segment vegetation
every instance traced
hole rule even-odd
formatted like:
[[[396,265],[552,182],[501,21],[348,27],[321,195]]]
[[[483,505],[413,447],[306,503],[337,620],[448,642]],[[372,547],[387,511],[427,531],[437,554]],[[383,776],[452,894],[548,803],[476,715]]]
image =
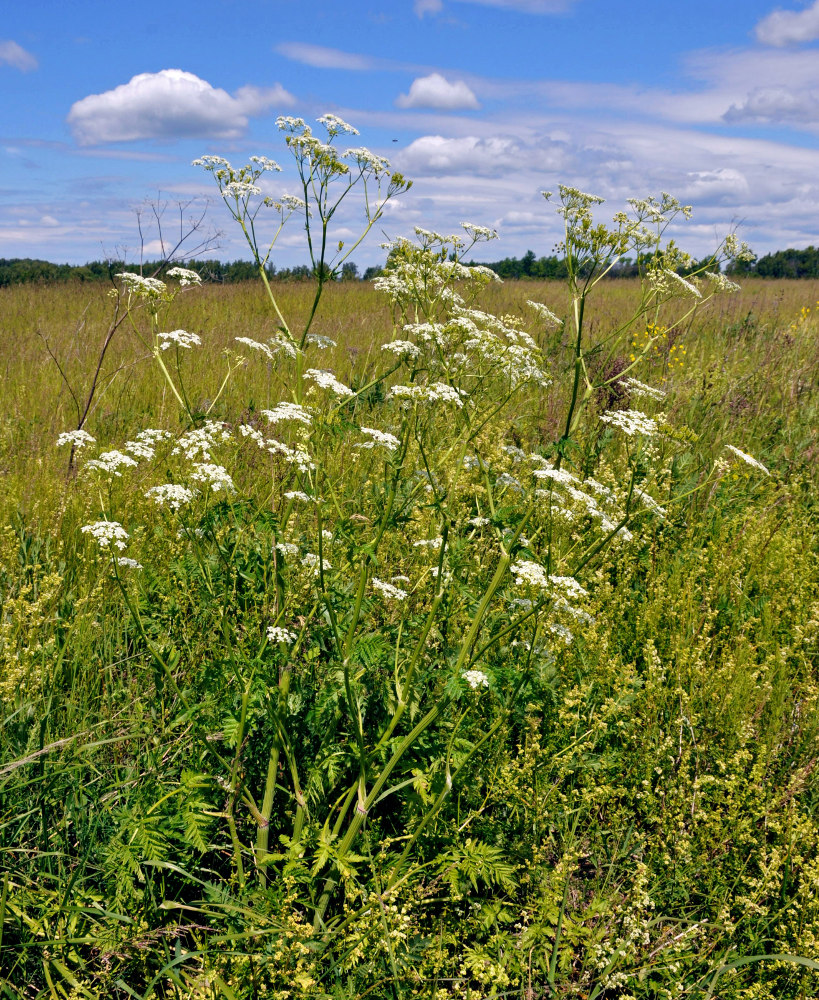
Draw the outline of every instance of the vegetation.
[[[0,553],[0,852],[0,996],[19,998],[517,997],[809,999],[819,986],[816,738],[819,720],[818,361],[805,284],[754,282],[732,296],[713,264],[744,252],[729,239],[705,273],[678,278],[692,264],[662,237],[676,202],[638,201],[608,229],[593,221],[596,199],[563,187],[559,207],[566,224],[567,282],[504,286],[460,262],[487,230],[398,242],[376,287],[329,281],[271,287],[253,226],[258,160],[239,171],[222,161],[210,165],[251,245],[260,284],[203,287],[185,268],[161,281],[125,274],[109,298],[78,286],[0,291],[10,350],[5,368]],[[365,230],[402,186],[381,163],[335,151],[344,123],[327,115],[328,141],[319,143],[302,121],[284,120],[290,148],[320,195],[308,220],[321,234],[339,191],[370,185]],[[600,282],[626,251],[652,255],[646,281]],[[333,276],[345,264],[316,239],[312,271]]]

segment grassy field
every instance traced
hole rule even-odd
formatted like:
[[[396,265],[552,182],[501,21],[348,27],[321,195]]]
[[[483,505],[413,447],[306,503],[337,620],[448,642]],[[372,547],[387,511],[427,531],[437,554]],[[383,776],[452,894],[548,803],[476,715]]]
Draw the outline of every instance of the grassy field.
[[[311,368],[332,371],[341,389],[307,379],[301,362],[237,344],[236,336],[268,344],[278,326],[261,285],[186,288],[153,328],[144,310],[114,331],[84,428],[97,442],[70,458],[57,436],[78,426],[116,303],[96,288],[23,286],[0,290],[2,433],[0,440],[0,996],[11,998],[167,998],[538,997],[806,1000],[819,994],[819,337],[819,283],[753,281],[686,318],[674,299],[653,328],[641,317],[607,348],[609,332],[626,324],[641,293],[635,281],[603,282],[587,305],[584,363],[593,389],[567,435],[576,357],[570,321],[551,330],[533,321],[532,299],[569,318],[567,289],[554,283],[490,284],[476,300],[487,314],[520,317],[546,373],[508,382],[521,355],[485,345],[478,366],[466,333],[421,364],[380,349],[401,334],[385,294],[356,282],[328,285],[312,332],[337,343],[305,356]],[[292,330],[309,314],[310,286],[275,287]],[[160,330],[196,331],[202,348],[157,350]],[[458,399],[390,394],[391,385],[459,387]],[[122,524],[128,542],[98,545],[86,526]],[[653,423],[646,435],[619,432],[617,421],[636,408]],[[85,466],[110,448],[136,457],[112,472]],[[168,432],[142,456],[124,444],[146,428]],[[668,394],[662,399],[631,398],[622,372]],[[189,491],[176,507],[158,490],[170,483]],[[303,410],[283,419],[282,400]]]

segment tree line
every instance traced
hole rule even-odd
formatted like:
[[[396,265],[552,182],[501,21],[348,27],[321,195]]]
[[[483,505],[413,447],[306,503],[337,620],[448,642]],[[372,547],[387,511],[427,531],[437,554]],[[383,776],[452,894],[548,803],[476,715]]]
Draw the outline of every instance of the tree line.
[[[140,266],[114,260],[94,261],[81,265],[58,264],[30,258],[0,259],[0,287],[25,283],[86,282],[112,281],[118,272],[127,271],[149,275],[159,272],[167,265],[161,261],[145,262]],[[801,250],[791,248],[762,256],[751,262],[736,262],[729,267],[729,273],[770,278],[819,278],[819,248],[811,246]],[[522,257],[508,257],[483,264],[504,279],[565,279],[567,266],[564,258],[556,256],[538,256],[529,249]],[[198,272],[204,281],[229,284],[255,279],[258,275],[254,264],[249,261],[188,260],[184,266]],[[314,277],[314,270],[308,264],[279,269],[270,264],[265,270],[270,281],[305,281]],[[356,263],[346,262],[336,278],[343,281],[371,279],[382,272],[384,266],[371,266],[360,274]],[[609,272],[612,278],[637,277],[644,262],[625,258]]]

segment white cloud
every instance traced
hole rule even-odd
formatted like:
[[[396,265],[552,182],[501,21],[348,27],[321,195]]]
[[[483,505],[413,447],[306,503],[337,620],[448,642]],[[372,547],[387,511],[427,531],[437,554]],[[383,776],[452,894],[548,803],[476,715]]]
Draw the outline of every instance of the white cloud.
[[[155,73],[138,74],[128,82],[102,94],[90,95],[75,103],[70,110],[67,120],[77,141],[84,145],[158,138],[165,139],[208,137],[227,139],[237,138],[243,134],[250,116],[258,116],[276,107],[293,103],[293,97],[279,85],[269,88],[242,87],[233,96],[190,73],[177,69],[168,69]]]
[[[434,108],[444,110],[478,109],[480,105],[473,91],[461,80],[451,82],[437,72],[427,76],[415,78],[411,85],[408,94],[401,94],[395,101],[396,106],[403,108]]]
[[[795,91],[785,86],[755,88],[742,103],[732,105],[724,115],[724,119],[729,122],[737,122],[745,120],[753,120],[765,122],[784,122],[813,125],[819,125],[819,89]]]
[[[774,11],[757,24],[755,31],[757,39],[764,44],[780,47],[788,45],[809,42],[819,38],[819,0],[814,0],[810,7],[800,11],[791,11],[779,9]]]
[[[364,71],[377,68],[381,61],[367,56],[347,52],[337,49],[308,43],[294,42],[285,42],[276,46],[275,51],[289,59],[316,68],[338,69],[358,71]]]
[[[0,40],[0,63],[11,66],[21,71],[25,72],[33,70],[38,67],[38,61],[33,55],[25,50],[17,43],[12,40]]]
[[[513,167],[521,165],[522,154],[519,146],[514,139],[501,136],[482,138],[473,135],[454,138],[447,138],[440,135],[426,135],[412,142],[395,158],[402,171],[410,175],[444,175],[463,172],[479,176],[501,176]]]
[[[414,0],[414,11],[418,17],[422,17],[428,14],[435,14],[440,13],[443,8],[442,0]]]

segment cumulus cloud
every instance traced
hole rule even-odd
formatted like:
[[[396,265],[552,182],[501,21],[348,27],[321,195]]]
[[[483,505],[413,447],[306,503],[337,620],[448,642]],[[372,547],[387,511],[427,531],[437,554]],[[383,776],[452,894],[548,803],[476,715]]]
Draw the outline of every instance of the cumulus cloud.
[[[732,105],[723,117],[727,122],[738,122],[746,120],[752,120],[764,122],[786,122],[806,125],[819,124],[819,92],[815,89],[796,91],[784,86],[759,87],[750,92],[742,103]]]
[[[258,116],[278,106],[292,104],[293,97],[279,85],[269,88],[242,87],[233,96],[190,73],[177,69],[169,69],[153,73],[138,74],[128,82],[102,94],[90,95],[72,105],[67,120],[78,143],[85,145],[146,139],[170,139],[200,137],[230,139],[242,136],[247,126],[249,116]]]
[[[296,42],[285,42],[276,46],[275,51],[289,59],[316,68],[337,69],[359,71],[370,70],[377,67],[380,61],[369,57],[315,44]]]
[[[432,108],[446,110],[478,109],[480,105],[474,93],[462,80],[451,82],[437,72],[426,76],[417,78],[412,82],[408,94],[401,94],[395,101],[396,106],[402,108]]]
[[[412,175],[438,175],[464,172],[479,176],[495,176],[503,174],[514,165],[520,166],[522,155],[520,147],[514,139],[501,136],[492,136],[485,138],[474,136],[448,138],[438,135],[427,135],[413,141],[396,158],[402,170]]]
[[[12,40],[0,40],[0,65],[9,65],[21,71],[25,72],[33,70],[38,67],[38,61],[33,55],[25,50],[17,43]]]
[[[815,0],[809,7],[800,11],[791,11],[779,9],[774,11],[757,24],[755,31],[757,39],[764,44],[780,47],[813,41],[819,38],[819,0]]]

